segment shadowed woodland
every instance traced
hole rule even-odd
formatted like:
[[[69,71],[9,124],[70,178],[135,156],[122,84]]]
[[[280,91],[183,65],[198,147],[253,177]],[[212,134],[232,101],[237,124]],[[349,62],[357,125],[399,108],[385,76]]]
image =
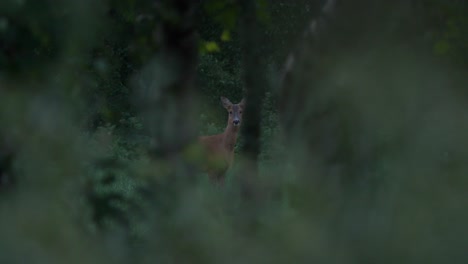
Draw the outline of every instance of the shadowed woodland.
[[[159,0],[151,1],[113,0],[102,1],[2,0],[0,4],[0,263],[427,263],[468,263],[468,1],[442,0]],[[216,134],[231,135],[229,143],[222,136],[208,141],[222,158],[221,170],[211,175],[202,167],[207,157],[197,138]],[[218,176],[222,174],[223,184],[215,183]]]

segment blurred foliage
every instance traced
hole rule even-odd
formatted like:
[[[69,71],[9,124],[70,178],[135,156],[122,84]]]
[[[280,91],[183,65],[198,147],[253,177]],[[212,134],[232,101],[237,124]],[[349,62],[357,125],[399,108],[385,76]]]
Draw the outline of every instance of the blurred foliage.
[[[415,56],[377,56],[373,49],[363,57],[350,55],[345,58],[327,57],[322,68],[334,82],[319,85],[323,90],[315,98],[304,97],[304,109],[320,105],[322,99],[335,93],[343,97],[343,114],[349,122],[341,134],[352,151],[366,151],[366,146],[378,141],[385,153],[362,163],[352,193],[340,192],[334,184],[316,177],[300,178],[301,168],[292,166],[290,160],[304,159],[310,175],[321,175],[324,171],[314,157],[306,156],[283,140],[278,118],[276,85],[281,65],[311,19],[318,14],[323,1],[257,0],[257,14],[266,25],[266,42],[258,43],[270,68],[258,70],[268,75],[271,89],[263,97],[260,165],[266,199],[254,229],[246,229],[242,216],[248,210],[240,205],[235,183],[229,181],[224,191],[211,186],[204,176],[175,200],[168,199],[165,193],[178,191],[169,188],[164,177],[167,164],[152,161],[146,153],[151,140],[145,133],[135,97],[135,77],[159,53],[157,25],[172,14],[160,1],[111,0],[103,1],[1,0],[0,9],[0,263],[252,263],[318,262],[325,263],[443,263],[465,263],[468,258],[466,250],[467,191],[466,138],[466,72],[468,68],[468,6],[466,1],[412,1],[416,7],[397,30],[429,61]],[[237,25],[240,14],[236,1],[198,1],[196,28],[200,37],[196,88],[200,98],[199,134],[220,133],[226,125],[227,114],[220,104],[220,95],[238,103],[244,95],[240,43]],[[240,160],[244,140],[240,137],[235,151]],[[7,176],[15,185],[6,191],[3,184]],[[315,135],[317,127],[311,127],[305,134]],[[389,71],[394,78],[384,78]]]
[[[468,11],[468,4],[464,1],[455,1],[451,2],[434,0],[429,2],[433,5],[429,5],[425,11],[427,13],[425,17],[428,25],[427,33],[434,44],[434,52],[439,55],[449,57],[450,59],[467,67],[468,55],[468,31],[468,19],[466,15]]]

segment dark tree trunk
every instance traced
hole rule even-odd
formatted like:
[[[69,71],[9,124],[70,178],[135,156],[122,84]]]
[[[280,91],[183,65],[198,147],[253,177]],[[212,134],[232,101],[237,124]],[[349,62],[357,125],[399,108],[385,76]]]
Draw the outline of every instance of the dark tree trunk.
[[[260,142],[261,130],[261,115],[263,99],[265,91],[268,85],[265,73],[266,66],[264,61],[265,55],[259,43],[264,43],[262,25],[257,16],[256,9],[256,1],[246,0],[239,0],[241,11],[240,19],[241,45],[243,57],[243,65],[244,73],[243,78],[245,87],[246,101],[246,106],[242,128],[242,136],[244,140],[242,167],[240,173],[240,185],[243,196],[252,206],[258,198],[259,200],[259,193],[261,188],[258,175],[258,164],[259,154],[261,150]]]
[[[15,183],[15,179],[12,168],[12,165],[15,153],[10,141],[3,136],[5,135],[0,134],[0,192],[10,187]]]
[[[157,7],[162,20],[155,32],[155,39],[159,47],[159,52],[148,66],[143,71],[137,82],[141,89],[140,99],[138,103],[142,108],[142,113],[152,139],[152,144],[149,151],[155,159],[168,161],[167,165],[172,172],[169,180],[180,179],[182,175],[189,176],[192,172],[182,154],[186,147],[195,140],[196,117],[195,112],[196,100],[195,83],[198,52],[197,45],[197,37],[194,25],[194,18],[195,10],[198,6],[197,1],[189,0],[179,0],[175,1],[159,1]]]

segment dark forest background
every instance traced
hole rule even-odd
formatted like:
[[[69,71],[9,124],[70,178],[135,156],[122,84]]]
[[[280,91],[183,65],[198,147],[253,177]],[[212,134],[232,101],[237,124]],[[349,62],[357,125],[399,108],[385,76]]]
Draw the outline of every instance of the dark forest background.
[[[468,259],[468,173],[468,2],[452,0],[336,1],[330,11],[322,8],[335,1],[309,0],[159,0],[152,1],[116,0],[96,1],[2,0],[0,4],[0,263],[440,263],[467,263]],[[194,164],[197,155],[191,147],[197,136],[223,132],[227,117],[219,99],[222,95],[235,102],[248,98],[243,127],[236,148],[236,160],[224,188],[215,187]]]

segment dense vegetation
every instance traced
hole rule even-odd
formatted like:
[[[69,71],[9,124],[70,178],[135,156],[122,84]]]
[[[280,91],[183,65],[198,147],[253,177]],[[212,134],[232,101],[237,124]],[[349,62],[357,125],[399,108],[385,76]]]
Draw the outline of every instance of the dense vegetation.
[[[285,263],[289,262],[352,263],[467,263],[468,177],[468,1],[426,0],[373,0],[337,1],[336,8],[325,16],[321,10],[326,1],[312,0],[172,0],[149,1],[115,0],[102,1],[4,0],[0,1],[0,263]],[[216,187],[194,166],[191,145],[198,135],[221,133],[226,125],[226,113],[219,102],[222,95],[234,102],[247,98],[244,126],[236,148],[236,161],[223,188]],[[297,57],[292,72],[283,79],[285,62],[292,53]],[[304,34],[313,20],[319,25],[312,35]]]

